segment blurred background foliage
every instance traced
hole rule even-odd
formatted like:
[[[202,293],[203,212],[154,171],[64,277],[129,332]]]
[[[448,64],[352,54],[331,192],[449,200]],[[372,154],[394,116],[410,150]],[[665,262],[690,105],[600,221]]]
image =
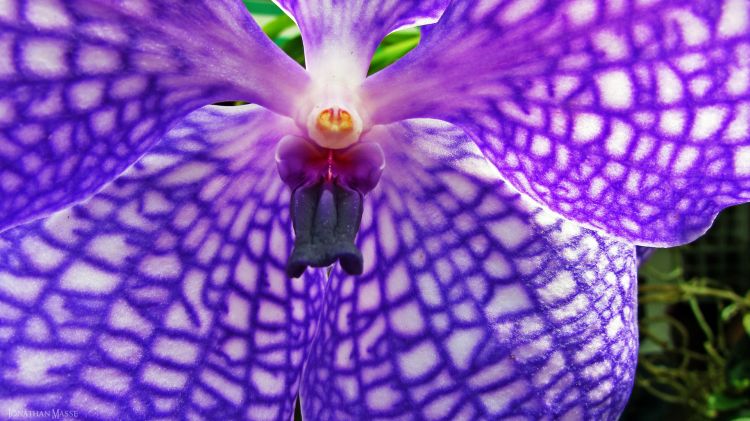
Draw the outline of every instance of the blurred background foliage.
[[[641,343],[636,383],[631,400],[621,419],[645,421],[656,420],[717,420],[750,421],[750,204],[725,210],[708,233],[698,241],[679,248],[657,250],[639,270],[639,316]],[[248,8],[269,37],[295,60],[304,66],[303,42],[294,21],[269,0],[244,0]],[[420,30],[415,28],[392,33],[382,42],[373,59],[369,73],[377,72],[400,58],[416,46],[420,38]]]
[[[635,388],[623,420],[737,420],[750,421],[750,204],[728,209],[721,213],[708,233],[697,241],[681,247],[657,250],[639,270],[639,317],[641,346]]]

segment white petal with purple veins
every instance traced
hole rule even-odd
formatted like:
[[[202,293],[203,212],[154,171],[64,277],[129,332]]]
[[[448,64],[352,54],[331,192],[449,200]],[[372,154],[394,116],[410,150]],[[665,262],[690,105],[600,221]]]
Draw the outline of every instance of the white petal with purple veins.
[[[458,0],[451,3],[438,24],[431,28],[415,52],[366,81],[363,96],[374,124],[414,117],[439,118],[463,127],[515,188],[552,210],[568,218],[638,244],[664,246],[689,242],[705,232],[721,209],[750,200],[750,179],[743,170],[739,151],[750,142],[748,119],[750,80],[749,0],[617,2],[598,0],[554,0],[543,2],[487,0],[479,7],[469,0]]]
[[[248,419],[288,419],[292,414],[300,372],[318,315],[324,274],[316,270],[295,281],[279,276],[286,262],[269,257],[267,248],[254,257],[245,246],[255,233],[286,238],[291,237],[287,195],[273,165],[257,167],[254,162],[273,162],[274,143],[294,126],[290,121],[251,105],[234,109],[213,107],[195,112],[164,138],[149,159],[142,160],[92,199],[49,218],[5,231],[0,238],[0,328],[12,334],[0,336],[0,401],[17,410],[76,410],[83,416],[95,419],[189,417]],[[218,218],[222,212],[237,216],[245,205],[256,209],[235,232],[231,226],[234,218]],[[226,177],[223,187],[206,199],[204,192],[217,177]],[[185,184],[168,182],[181,171],[191,181]],[[276,197],[265,197],[269,189],[280,192]],[[225,153],[240,148],[246,156]],[[268,212],[268,218],[259,218],[261,210]],[[266,412],[255,410],[261,404]]]
[[[166,131],[189,112],[201,106],[223,100],[242,100],[262,104],[280,113],[294,114],[299,94],[308,85],[308,78],[303,69],[286,56],[262,33],[239,0],[199,1],[154,0],[129,2],[30,0],[25,2],[4,1],[0,21],[0,179],[0,230],[46,215],[87,198],[130,166],[155,144]]]
[[[331,279],[319,331],[304,374],[301,396],[303,416],[312,419],[495,419],[522,416],[538,419],[558,418],[575,413],[579,418],[616,420],[630,395],[637,355],[637,337],[634,246],[580,227],[543,209],[505,184],[497,172],[485,171],[490,165],[460,130],[438,122],[424,120],[396,124],[369,134],[368,139],[382,142],[388,163],[379,187],[372,192],[360,238],[365,258],[378,261],[356,279],[336,269]],[[383,223],[398,226],[403,220],[416,223],[415,241],[396,238],[398,253],[388,256],[381,244],[393,240],[381,237]],[[466,229],[450,222],[445,226],[428,224],[435,219],[470,221]],[[420,203],[414,207],[400,205],[396,199]],[[386,291],[387,300],[376,300],[376,291]],[[457,186],[472,186],[459,192]],[[389,218],[378,217],[387,211]]]

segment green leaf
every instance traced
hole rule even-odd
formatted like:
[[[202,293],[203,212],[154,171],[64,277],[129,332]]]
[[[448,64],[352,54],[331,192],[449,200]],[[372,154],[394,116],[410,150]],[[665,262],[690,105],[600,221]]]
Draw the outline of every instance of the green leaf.
[[[732,303],[728,305],[721,311],[721,320],[725,322],[730,320],[731,319],[737,314],[740,309],[737,304],[738,303]]]
[[[745,314],[743,318],[743,324],[747,335],[750,336],[750,313],[746,314]]]
[[[278,44],[280,40],[281,35],[287,30],[295,27],[296,25],[294,21],[286,14],[282,14],[277,16],[272,20],[265,24],[262,29],[268,36]]]
[[[384,47],[395,44],[414,39],[419,39],[421,35],[420,29],[416,27],[397,31],[390,34],[381,42],[380,47]]]
[[[658,249],[646,263],[640,267],[639,274],[645,278],[647,283],[674,283],[682,279],[684,271],[683,259],[679,249]]]
[[[305,64],[304,48],[303,43],[301,36],[297,36],[285,42],[281,46],[284,51],[293,59],[299,63],[304,66]]]
[[[415,28],[393,33],[388,36],[382,41],[371,62],[369,74],[376,73],[394,62],[404,56],[418,45],[420,40],[421,34],[419,30]]]
[[[740,360],[737,364],[732,366],[729,370],[729,383],[737,392],[743,393],[750,388],[750,361],[746,360]]]
[[[283,14],[282,10],[272,2],[269,0],[242,0],[247,8],[252,14],[275,15]]]
[[[736,409],[740,408],[749,401],[745,398],[732,397],[721,394],[717,394],[709,396],[708,401],[709,407],[714,410],[719,411],[727,411]]]

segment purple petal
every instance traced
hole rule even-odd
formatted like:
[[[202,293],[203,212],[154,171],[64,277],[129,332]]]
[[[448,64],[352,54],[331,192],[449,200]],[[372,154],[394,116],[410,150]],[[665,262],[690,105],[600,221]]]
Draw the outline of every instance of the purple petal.
[[[277,0],[277,2],[293,16],[299,25],[303,37],[307,67],[317,79],[331,80],[337,83],[350,81],[358,83],[364,80],[373,54],[381,40],[389,33],[403,27],[435,22],[445,9],[450,0],[402,0],[385,2],[362,0]]]
[[[479,7],[469,0],[456,0],[412,55],[367,81],[363,103],[370,105],[370,115],[376,124],[411,117],[433,117],[453,122],[468,131],[510,184],[561,215],[642,245],[667,246],[691,241],[706,231],[720,209],[750,200],[750,4],[747,0],[621,2],[589,0],[511,1],[487,0]]]
[[[462,132],[443,123],[425,121],[396,124],[373,136],[383,140],[388,163],[379,187],[372,191],[359,239],[366,261],[364,276],[354,278],[336,271],[329,284],[319,331],[303,379],[301,397],[305,419],[424,419],[428,420],[487,419],[617,419],[631,392],[637,355],[635,247],[578,226],[544,210],[505,184]]]
[[[310,271],[303,279],[290,280],[284,276],[284,265],[292,242],[288,208],[288,194],[273,165],[274,144],[289,123],[271,113],[249,106],[227,111],[214,107],[193,113],[137,164],[87,202],[58,213],[49,218],[9,230],[0,236],[0,404],[4,411],[55,409],[77,411],[84,419],[289,419],[292,413],[302,364],[319,315],[323,273]]]
[[[308,81],[303,69],[286,56],[261,32],[239,0],[200,1],[152,0],[139,1],[53,0],[26,2],[11,0],[0,2],[0,230],[45,215],[88,197],[134,162],[147,150],[178,120],[194,109],[221,100],[245,100],[262,104],[279,112],[292,114],[297,94],[304,90]]]

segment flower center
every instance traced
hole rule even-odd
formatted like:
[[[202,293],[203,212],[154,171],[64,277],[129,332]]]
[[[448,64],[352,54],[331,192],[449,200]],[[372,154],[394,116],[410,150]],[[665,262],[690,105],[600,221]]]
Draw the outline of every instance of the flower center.
[[[343,150],[323,148],[306,139],[290,136],[280,140],[276,153],[276,161],[281,178],[292,190],[291,215],[295,236],[294,248],[287,262],[287,274],[291,277],[300,277],[308,267],[327,267],[338,261],[345,272],[354,275],[362,274],[363,268],[363,256],[356,246],[355,241],[362,217],[364,196],[376,186],[385,165],[383,152],[378,144],[370,142],[357,143]]]
[[[343,149],[348,147],[357,142],[362,132],[362,121],[358,114],[349,108],[337,105],[330,106],[316,106],[309,115],[307,122],[308,134],[320,147],[331,149]]]
[[[347,134],[353,131],[354,127],[353,119],[348,111],[339,109],[330,108],[321,112],[318,117],[317,127],[320,132],[328,134],[338,134],[340,133]]]

